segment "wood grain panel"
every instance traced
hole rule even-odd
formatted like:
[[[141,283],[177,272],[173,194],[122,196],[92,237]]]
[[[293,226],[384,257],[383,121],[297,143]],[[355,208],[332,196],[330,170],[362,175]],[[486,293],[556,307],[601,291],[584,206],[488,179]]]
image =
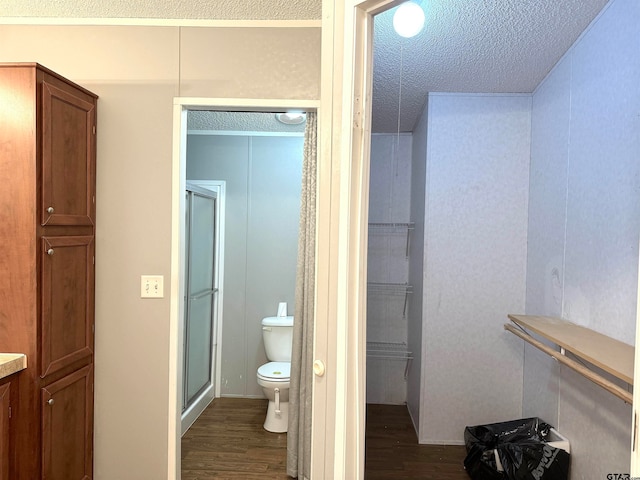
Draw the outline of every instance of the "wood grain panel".
[[[47,81],[52,77],[46,76],[42,84],[42,133],[43,137],[42,162],[42,225],[92,225],[94,221],[93,196],[93,180],[95,167],[93,161],[95,145],[93,129],[95,125],[94,101],[90,98],[82,98],[83,93],[63,85],[57,86]]]
[[[41,376],[42,378],[93,354],[94,287],[93,236],[62,236],[60,237],[42,237],[42,325],[41,348]]]
[[[0,480],[10,480],[10,444],[11,440],[10,435],[10,399],[11,385],[10,381],[0,385]]]
[[[92,476],[92,441],[89,437],[92,431],[93,417],[93,366],[87,366],[42,389],[42,477],[51,480],[89,480]]]

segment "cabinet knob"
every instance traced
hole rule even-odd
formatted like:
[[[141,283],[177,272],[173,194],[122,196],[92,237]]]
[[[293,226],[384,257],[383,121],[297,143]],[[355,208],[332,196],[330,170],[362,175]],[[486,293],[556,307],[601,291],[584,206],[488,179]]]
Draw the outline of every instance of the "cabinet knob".
[[[48,400],[47,403],[47,404],[51,406],[54,405],[55,402],[53,398],[52,398]]]
[[[49,206],[46,211],[50,214],[53,214],[54,212],[54,208],[51,206]]]
[[[50,248],[49,248],[46,253],[50,256],[52,256],[54,253],[54,249]]]

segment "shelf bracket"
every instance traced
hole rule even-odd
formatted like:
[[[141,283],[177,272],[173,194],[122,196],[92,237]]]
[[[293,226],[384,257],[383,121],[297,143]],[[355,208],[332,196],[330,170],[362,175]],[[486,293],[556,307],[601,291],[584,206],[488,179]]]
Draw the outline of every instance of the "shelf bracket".
[[[405,257],[408,258],[409,258],[410,246],[410,234],[411,228],[407,228],[406,237],[406,246]]]
[[[405,291],[405,297],[403,309],[403,318],[407,317],[406,316],[406,312],[408,304],[408,299],[409,291]]]
[[[404,373],[404,380],[407,380],[409,371],[413,358],[414,357],[408,357],[407,360]]]

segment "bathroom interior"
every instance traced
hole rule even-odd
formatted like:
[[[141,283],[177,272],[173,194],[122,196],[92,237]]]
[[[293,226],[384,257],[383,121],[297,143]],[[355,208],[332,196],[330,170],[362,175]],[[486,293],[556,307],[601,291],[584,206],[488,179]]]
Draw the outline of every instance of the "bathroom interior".
[[[277,409],[282,410],[287,406],[288,373],[283,370],[290,363],[291,335],[293,317],[304,134],[304,115],[295,123],[288,117],[273,113],[206,111],[189,111],[188,120],[186,182],[202,185],[213,181],[224,185],[224,210],[221,221],[224,239],[216,256],[224,266],[217,289],[216,303],[221,307],[217,326],[212,328],[217,356],[212,385],[216,397],[264,398],[266,390],[273,395],[273,388],[264,390],[265,382],[279,382]],[[263,339],[280,331],[286,332],[283,358],[277,353],[268,356]],[[286,414],[283,410],[282,415],[268,415],[267,427],[270,431],[281,432],[286,431]],[[273,372],[265,373],[264,369],[273,366],[270,361],[284,362],[278,365],[276,378],[268,378]]]
[[[629,0],[610,1],[546,76],[542,76],[529,91],[513,91],[499,84],[484,91],[435,88],[422,98],[407,97],[411,82],[427,82],[412,65],[424,57],[411,50],[410,38],[384,43],[394,10],[380,14],[375,30],[374,69],[384,67],[389,54],[403,59],[402,67],[383,72],[391,92],[387,98],[374,86],[370,174],[367,315],[367,403],[406,405],[420,443],[461,445],[463,427],[536,415],[557,426],[572,441],[572,474],[575,479],[628,468],[631,408],[502,330],[509,313],[527,313],[563,317],[629,344],[634,344],[637,293],[640,180],[639,55],[629,40],[637,32],[638,8]],[[193,111],[189,115],[187,179],[226,181],[225,260],[224,297],[219,388],[220,396],[261,398],[265,395],[256,380],[256,369],[267,362],[262,336],[261,319],[277,315],[279,303],[286,302],[288,316],[294,311],[295,261],[303,137],[302,129],[275,123],[274,115]],[[419,106],[414,122],[402,124],[400,111]],[[388,102],[397,115],[376,116]],[[261,115],[270,116],[264,129],[253,123]],[[603,452],[606,462],[593,460]]]

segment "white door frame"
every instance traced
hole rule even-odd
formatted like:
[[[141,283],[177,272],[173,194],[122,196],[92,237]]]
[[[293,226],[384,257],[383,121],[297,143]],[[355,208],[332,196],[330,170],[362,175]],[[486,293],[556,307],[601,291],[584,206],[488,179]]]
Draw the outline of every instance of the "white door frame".
[[[289,110],[299,110],[312,111],[319,110],[320,102],[310,100],[262,99],[196,98],[178,97],[174,99],[173,120],[172,190],[172,221],[170,295],[169,362],[168,441],[168,465],[169,479],[181,479],[181,449],[181,412],[183,336],[182,321],[184,314],[184,252],[185,232],[184,217],[185,201],[183,193],[186,185],[186,155],[187,111],[194,110],[249,111],[283,112]]]
[[[172,216],[170,342],[168,440],[168,469],[172,478],[180,479],[179,390],[183,377],[178,364],[182,348],[179,328],[181,316],[184,230],[181,225],[185,176],[186,141],[186,112],[191,109],[203,109],[265,111],[301,109],[318,111],[318,148],[316,245],[316,284],[314,360],[325,364],[325,375],[314,377],[312,424],[325,427],[312,429],[311,477],[315,480],[330,478],[362,479],[364,475],[364,459],[366,340],[366,284],[371,92],[372,16],[399,3],[399,0],[323,0],[321,59],[321,102],[298,100],[175,98],[174,103],[172,190]]]
[[[398,4],[401,0],[323,0],[322,51],[322,101],[324,116],[321,120],[322,146],[329,160],[319,170],[332,169],[324,176],[330,179],[329,197],[319,197],[330,200],[331,210],[326,218],[319,216],[318,229],[322,228],[318,240],[319,265],[328,265],[327,269],[318,275],[317,297],[326,301],[326,312],[323,305],[317,307],[318,315],[327,321],[324,330],[316,329],[316,348],[322,346],[333,367],[325,385],[327,404],[323,419],[326,429],[313,428],[312,479],[337,478],[364,479],[364,446],[366,394],[366,292],[370,140],[371,134],[373,16]],[[321,419],[314,410],[313,422]]]

